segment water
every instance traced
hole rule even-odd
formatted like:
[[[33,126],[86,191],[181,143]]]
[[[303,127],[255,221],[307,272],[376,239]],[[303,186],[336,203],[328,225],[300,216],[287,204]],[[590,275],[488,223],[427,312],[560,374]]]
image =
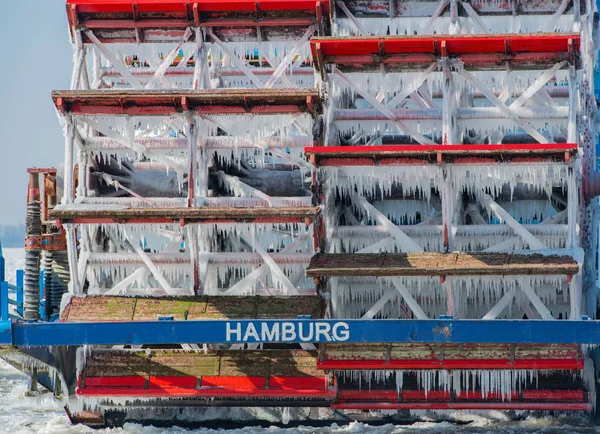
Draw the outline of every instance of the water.
[[[316,428],[308,426],[289,428],[272,426],[264,428],[246,427],[240,429],[224,430],[203,428],[194,430],[189,430],[177,427],[169,428],[146,427],[136,424],[127,424],[122,428],[114,429],[94,430],[82,425],[71,425],[60,403],[47,392],[37,397],[24,397],[27,386],[27,377],[0,360],[0,433],[20,434],[43,433],[61,434],[92,433],[105,434],[109,433],[152,434],[214,433],[235,434],[333,434],[338,433],[353,434],[363,433],[386,434],[418,433],[429,434],[437,433],[504,434],[531,434],[535,433],[554,434],[572,433],[576,434],[593,433],[600,433],[600,427],[597,421],[590,417],[578,414],[563,414],[552,416],[525,413],[520,415],[495,411],[483,412],[450,412],[442,416],[424,412],[414,413],[421,421],[407,425],[395,425],[391,424],[376,426],[355,422],[344,425],[333,424],[329,426]],[[23,267],[24,257],[24,249],[3,249],[8,280],[14,281],[15,269]]]

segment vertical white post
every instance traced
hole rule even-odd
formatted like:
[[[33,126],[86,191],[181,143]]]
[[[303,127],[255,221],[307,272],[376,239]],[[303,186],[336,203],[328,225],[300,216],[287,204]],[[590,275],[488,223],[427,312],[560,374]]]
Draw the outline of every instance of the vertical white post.
[[[443,235],[444,248],[445,252],[450,252],[454,250],[453,239],[453,220],[454,212],[454,193],[451,182],[449,181],[446,169],[444,169],[444,180],[441,193],[442,209]]]
[[[568,114],[568,132],[567,143],[577,143],[577,98],[576,75],[576,70],[574,66],[570,64],[569,68],[568,85],[569,85]]]
[[[447,314],[451,315],[455,318],[458,318],[458,314],[457,305],[453,283],[451,279],[446,277],[443,277],[442,285],[446,295],[447,305]]]
[[[577,248],[579,244],[578,240],[577,217],[579,206],[579,192],[577,187],[576,176],[570,167],[567,182],[567,213],[568,231],[566,247],[569,248]]]
[[[193,115],[188,113],[187,124],[188,122],[188,158],[189,162],[188,169],[188,193],[187,206],[191,207],[195,205],[195,195],[196,197],[195,189],[197,166],[197,141],[196,124]]]
[[[65,137],[65,149],[64,172],[64,180],[62,204],[69,204],[73,203],[74,197],[74,191],[73,173],[74,169],[73,165],[74,141],[75,130],[72,118],[66,114],[65,119],[64,135]]]
[[[578,273],[572,277],[569,283],[570,307],[571,307],[569,320],[581,320],[581,312],[582,290],[583,279],[582,276],[582,268],[583,264],[579,263],[580,269]]]
[[[99,88],[102,78],[102,60],[98,48],[94,46],[93,51],[93,65],[92,88],[95,89]]]
[[[450,0],[450,12],[451,24],[449,29],[449,33],[451,34],[455,34],[459,33],[459,28],[458,5],[458,1],[456,0]]]
[[[78,176],[77,197],[81,198],[87,196],[88,176],[87,177],[88,171],[89,157],[87,152],[80,149],[78,153]]]
[[[75,226],[71,224],[65,224],[69,267],[70,275],[69,290],[72,295],[80,295],[83,293],[78,274],[78,263],[77,240]]]
[[[201,30],[199,27],[195,29],[195,40],[196,46],[195,59],[195,63],[192,87],[194,89],[201,89],[205,87],[203,80],[203,72],[205,65],[205,61],[203,39],[203,35]]]

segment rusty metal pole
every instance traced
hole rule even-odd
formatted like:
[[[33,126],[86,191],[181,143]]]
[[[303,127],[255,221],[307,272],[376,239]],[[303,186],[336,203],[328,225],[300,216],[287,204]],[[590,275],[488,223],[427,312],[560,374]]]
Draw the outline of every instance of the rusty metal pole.
[[[40,260],[42,229],[39,177],[37,172],[29,172],[29,184],[26,223],[25,258],[24,297],[24,317],[28,320],[34,320],[39,319],[40,297],[39,283],[40,277]]]

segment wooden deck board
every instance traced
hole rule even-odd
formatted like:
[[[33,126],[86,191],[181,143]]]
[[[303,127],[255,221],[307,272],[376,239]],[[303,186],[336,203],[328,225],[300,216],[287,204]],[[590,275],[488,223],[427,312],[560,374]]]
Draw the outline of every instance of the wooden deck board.
[[[84,114],[99,114],[166,115],[190,110],[208,114],[264,114],[307,112],[320,112],[321,102],[317,89],[219,89],[218,91],[212,90],[92,90],[59,90],[51,92],[56,108],[63,113]]]
[[[389,359],[394,360],[486,360],[511,359],[511,344],[449,344],[441,343],[429,344],[413,343],[383,344],[345,344],[328,344],[321,347],[320,356],[321,360],[372,360],[385,361],[389,346]],[[542,345],[516,345],[513,349],[513,359],[518,360],[549,359],[571,360],[579,358],[581,355],[577,345],[546,344]]]
[[[579,269],[577,262],[571,256],[549,256],[538,254],[525,255],[502,253],[477,253],[407,253],[347,254],[318,254],[313,257],[307,270],[307,275],[312,277],[331,276],[422,276],[497,275],[528,275],[533,274],[572,275],[577,273]]]
[[[208,351],[160,350],[156,349],[139,351],[131,350],[119,350],[95,349],[91,355],[86,359],[86,365],[83,372],[85,376],[140,376],[144,377],[155,376],[194,376],[198,377],[207,376],[256,376],[260,377],[279,376],[310,376],[323,375],[316,367],[317,355],[316,351],[291,350],[231,351]]]
[[[152,219],[171,220],[176,223],[182,220],[198,222],[205,221],[236,221],[243,222],[247,221],[275,219],[312,219],[319,215],[320,207],[310,206],[308,207],[244,207],[237,208],[231,207],[219,208],[213,207],[191,208],[134,208],[112,209],[78,209],[74,208],[58,209],[51,211],[50,218],[60,220],[64,222],[88,220],[102,220],[111,219],[117,221],[124,221],[146,219]]]
[[[267,318],[288,319],[293,319],[300,315],[310,315],[314,318],[322,318],[324,310],[323,300],[319,296],[277,297],[260,297],[256,296],[238,297],[163,297],[157,298],[145,297],[97,296],[72,297],[68,305],[62,312],[61,320],[70,322],[97,321],[147,321],[156,320],[161,316],[173,316],[175,320],[232,319],[263,319]]]

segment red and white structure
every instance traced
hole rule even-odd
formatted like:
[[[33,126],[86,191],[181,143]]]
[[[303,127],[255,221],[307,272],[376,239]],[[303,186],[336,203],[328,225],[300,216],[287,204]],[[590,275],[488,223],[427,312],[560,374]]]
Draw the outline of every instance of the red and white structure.
[[[140,298],[153,297],[166,303],[192,298],[208,316],[208,305],[223,298],[252,304],[252,318],[272,319],[273,306],[321,302],[320,319],[518,319],[567,320],[596,315],[598,230],[593,167],[596,110],[593,89],[595,4],[576,0],[521,1],[285,0],[67,0],[67,11],[75,55],[70,90],[52,93],[66,135],[62,201],[51,214],[66,231],[73,299],[63,319],[76,321],[95,304],[90,296]],[[92,348],[78,360],[78,395],[98,408],[127,408],[128,398],[152,409],[171,399],[182,399],[181,406],[235,405],[221,401],[251,396],[252,406],[313,407],[342,410],[473,409],[592,410],[595,389],[591,362],[579,345],[499,345],[390,343],[330,344],[240,344],[216,346],[181,344],[185,357],[206,357],[220,374],[184,374],[110,375],[97,368],[111,366],[112,358],[135,361],[141,348]],[[249,360],[268,371],[259,375],[238,367]],[[146,348],[158,360],[175,361],[161,349]],[[237,310],[230,316],[224,307],[224,318],[247,318]],[[130,316],[122,321],[137,321],[135,301]]]

